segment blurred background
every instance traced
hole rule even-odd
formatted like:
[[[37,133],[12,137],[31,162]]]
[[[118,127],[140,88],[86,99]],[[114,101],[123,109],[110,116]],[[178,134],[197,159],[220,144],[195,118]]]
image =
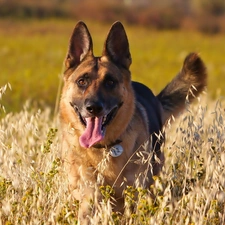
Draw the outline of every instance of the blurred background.
[[[199,52],[206,64],[209,74],[209,84],[208,91],[210,99],[215,99],[225,94],[224,86],[225,78],[225,0],[219,0],[94,0],[37,0],[0,0],[0,87],[10,83],[12,90],[8,89],[1,99],[0,104],[5,106],[7,112],[13,112],[21,110],[26,101],[30,101],[32,106],[39,107],[49,106],[54,110],[63,70],[63,61],[66,54],[69,39],[74,26],[79,20],[83,20],[88,26],[93,38],[94,43],[95,55],[101,54],[103,44],[110,26],[114,21],[119,20],[123,22],[128,35],[133,61],[131,68],[133,79],[146,83],[157,94],[172,78],[180,69],[187,53],[194,51]]]
[[[15,18],[19,19],[36,18],[42,19],[55,17],[60,18],[86,19],[112,23],[114,20],[121,20],[125,21],[129,24],[136,24],[151,27],[157,29],[177,29],[182,28],[196,29],[205,33],[217,33],[225,30],[225,0],[143,0],[62,0],[19,0],[0,0],[0,14],[1,18]]]

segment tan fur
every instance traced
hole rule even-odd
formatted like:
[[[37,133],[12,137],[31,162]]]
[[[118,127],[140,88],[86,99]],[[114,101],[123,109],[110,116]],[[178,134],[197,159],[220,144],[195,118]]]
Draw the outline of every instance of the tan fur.
[[[94,197],[97,185],[110,185],[115,189],[115,193],[114,197],[117,201],[115,209],[122,211],[123,207],[123,198],[122,194],[124,189],[127,185],[148,187],[153,183],[152,176],[158,173],[163,163],[163,155],[159,149],[154,149],[153,143],[151,137],[151,130],[157,133],[161,132],[162,126],[171,115],[176,115],[185,107],[185,99],[192,84],[198,89],[195,93],[197,95],[202,91],[206,84],[206,73],[204,65],[197,54],[193,53],[186,60],[182,71],[156,98],[153,94],[149,97],[155,105],[151,109],[147,109],[145,104],[141,100],[149,96],[141,95],[142,89],[132,86],[129,68],[131,60],[127,38],[123,27],[121,23],[117,22],[112,26],[106,40],[102,56],[100,57],[94,57],[93,52],[92,40],[89,32],[86,26],[83,22],[79,22],[75,28],[71,38],[67,57],[65,62],[66,68],[64,79],[64,86],[61,99],[60,108],[60,113],[62,132],[62,155],[70,183],[70,187],[74,192],[74,196],[82,203],[79,216],[81,221],[85,221],[85,218],[88,213],[88,208],[87,199]],[[96,145],[86,148],[81,146],[79,139],[86,129],[79,116],[86,117],[98,117],[109,113],[110,103],[112,99],[119,105],[117,113],[110,123],[106,127],[106,132],[104,138]],[[120,144],[124,151],[120,156],[115,158],[109,155],[110,145],[117,140],[121,140]],[[87,101],[90,101],[103,106],[100,112],[92,113],[88,112]],[[151,114],[158,118],[149,117]],[[155,160],[155,156],[159,158],[159,161]],[[172,93],[176,88],[176,94]],[[142,157],[137,153],[143,153]],[[138,97],[140,93],[140,102]]]

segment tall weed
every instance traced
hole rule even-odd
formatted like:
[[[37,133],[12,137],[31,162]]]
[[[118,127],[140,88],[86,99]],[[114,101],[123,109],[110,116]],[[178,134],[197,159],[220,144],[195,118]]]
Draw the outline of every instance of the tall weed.
[[[224,102],[222,101],[204,103],[204,101],[190,108],[176,121],[166,127],[167,140],[163,148],[166,157],[166,161],[162,171],[158,177],[154,177],[155,183],[149,190],[138,188],[128,187],[125,191],[126,208],[124,216],[113,212],[110,203],[113,190],[109,187],[100,187],[104,200],[98,204],[91,219],[91,224],[139,224],[222,224],[225,220],[225,177],[224,171],[225,161],[225,152],[224,145],[225,137]],[[71,197],[60,157],[60,142],[57,122],[52,121],[48,107],[43,111],[30,108],[28,102],[20,113],[8,113],[0,122],[0,224],[77,224],[77,213],[80,204]],[[130,206],[136,210],[130,210]]]

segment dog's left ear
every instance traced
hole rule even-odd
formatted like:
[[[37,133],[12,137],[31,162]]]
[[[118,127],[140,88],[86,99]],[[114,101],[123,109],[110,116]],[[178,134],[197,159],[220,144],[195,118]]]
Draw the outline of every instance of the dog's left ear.
[[[129,48],[129,44],[127,36],[124,28],[122,24],[123,23],[116,21],[112,26],[108,34],[104,47],[102,56],[105,56],[109,58],[116,63],[127,69],[129,69],[130,64],[131,66],[132,59],[131,61],[131,56]]]
[[[66,69],[67,68],[76,67],[89,55],[93,56],[93,45],[91,36],[85,23],[81,21],[79,22],[78,22],[74,29],[74,30],[70,39],[69,48],[65,62]]]

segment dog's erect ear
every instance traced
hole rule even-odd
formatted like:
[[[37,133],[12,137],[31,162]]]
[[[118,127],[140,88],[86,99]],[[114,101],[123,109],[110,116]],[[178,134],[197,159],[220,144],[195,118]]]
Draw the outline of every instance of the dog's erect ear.
[[[65,62],[66,69],[67,68],[74,67],[78,66],[83,59],[87,56],[89,55],[93,55],[93,46],[92,39],[87,27],[84,22],[80,21],[81,22],[78,22],[74,29],[74,30],[70,39],[69,48]]]
[[[115,22],[112,26],[108,34],[103,51],[103,54],[101,55],[105,56],[109,58],[116,63],[119,64],[127,69],[129,69],[129,67],[132,61],[131,59],[131,55],[129,49],[129,45],[127,36],[125,30],[123,26],[120,22]]]

